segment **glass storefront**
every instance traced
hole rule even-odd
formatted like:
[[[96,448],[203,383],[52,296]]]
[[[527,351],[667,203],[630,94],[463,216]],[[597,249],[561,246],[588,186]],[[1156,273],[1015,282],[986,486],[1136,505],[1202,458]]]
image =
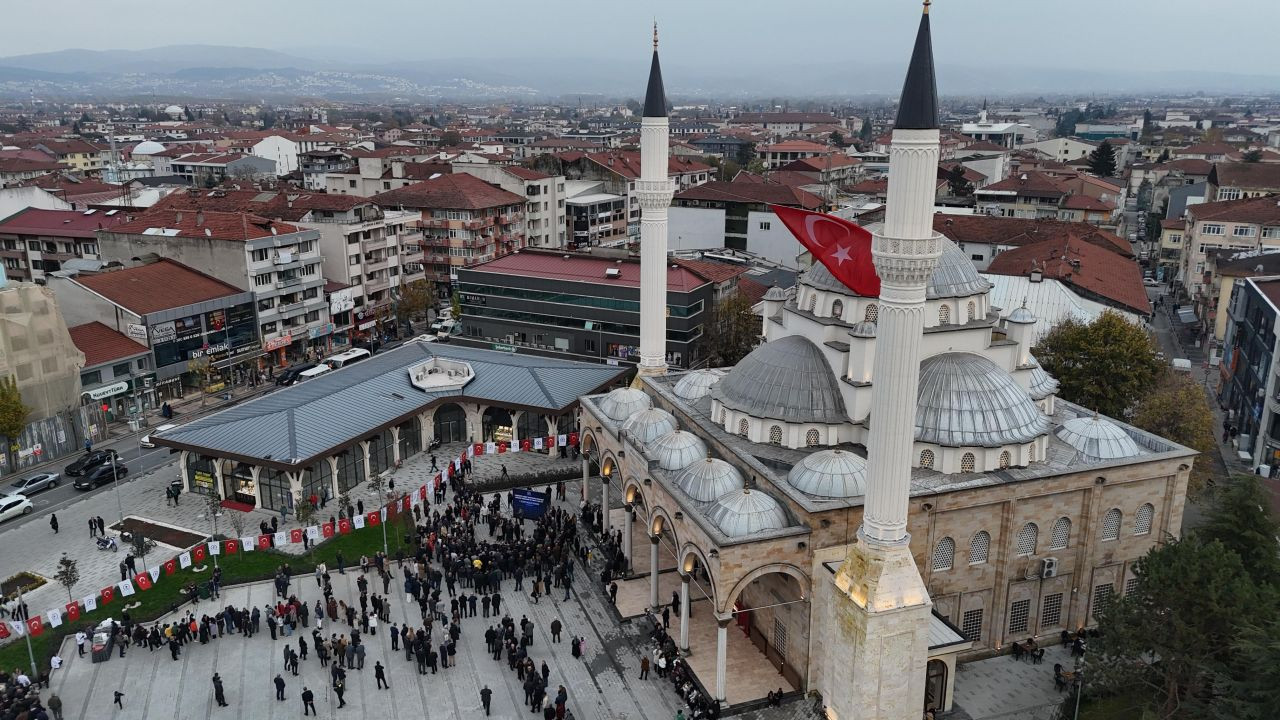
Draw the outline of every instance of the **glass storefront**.
[[[346,492],[362,484],[365,479],[364,467],[360,446],[355,446],[338,454],[338,486],[340,492]]]
[[[332,498],[332,486],[331,482],[332,476],[330,464],[327,459],[322,459],[303,472],[303,498],[309,501],[314,497],[317,507],[322,502]]]
[[[513,424],[510,412],[502,408],[490,407],[485,412],[483,416],[482,437],[485,442],[510,442],[513,436]]]
[[[450,403],[439,406],[436,410],[434,416],[434,437],[442,443],[447,444],[469,440],[466,436],[466,419],[465,412],[458,405]]]
[[[222,465],[224,482],[224,494],[225,498],[252,505],[256,505],[255,484],[251,467],[244,463],[240,463],[230,460],[224,460]]]
[[[189,453],[187,463],[188,492],[210,495],[217,495],[215,467],[214,459],[208,456],[198,455],[194,453]]]
[[[391,440],[391,435],[388,429],[369,439],[369,471],[371,476],[381,473],[394,465],[394,451]]]
[[[265,468],[260,471],[260,484],[261,508],[278,512],[281,508],[292,509],[293,501],[287,472],[271,468]]]
[[[414,417],[398,426],[399,440],[399,450],[402,461],[421,451],[421,441],[420,422],[418,418]]]

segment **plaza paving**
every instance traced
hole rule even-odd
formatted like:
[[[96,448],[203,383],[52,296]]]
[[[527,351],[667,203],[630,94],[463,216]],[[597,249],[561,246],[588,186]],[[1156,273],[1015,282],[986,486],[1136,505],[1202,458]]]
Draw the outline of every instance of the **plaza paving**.
[[[1009,654],[960,665],[957,670],[955,685],[955,702],[976,720],[987,718],[1006,720],[1034,720],[1053,716],[1047,709],[1058,706],[1064,696],[1056,690],[1053,679],[1053,665],[1060,662],[1067,671],[1075,667],[1069,649],[1050,643],[1054,638],[1046,638],[1040,643],[1046,652],[1042,665],[1034,665],[1027,661],[1015,661]]]

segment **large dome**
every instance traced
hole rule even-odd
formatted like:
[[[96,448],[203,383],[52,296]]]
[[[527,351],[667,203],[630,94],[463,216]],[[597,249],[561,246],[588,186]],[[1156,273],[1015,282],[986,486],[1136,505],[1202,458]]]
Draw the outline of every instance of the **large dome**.
[[[954,242],[944,237],[940,239],[943,246],[943,252],[926,286],[927,298],[931,299],[965,297],[986,293],[992,285],[979,274],[972,261]],[[815,264],[801,276],[800,282],[818,290],[830,291],[853,296],[853,291],[835,278],[821,262]]]
[[[632,388],[619,388],[608,393],[605,397],[598,401],[597,405],[604,414],[616,422],[621,422],[635,414],[648,409],[652,406],[652,402],[648,395],[638,389]]]
[[[678,421],[668,412],[660,408],[651,408],[631,415],[623,424],[621,429],[624,434],[630,434],[641,446],[646,445],[663,436],[678,429]]]
[[[730,492],[744,489],[744,482],[738,470],[726,461],[714,458],[708,458],[691,463],[676,479],[676,484],[694,499],[700,502],[710,502]]]
[[[683,375],[676,383],[673,390],[676,395],[688,401],[696,401],[709,393],[712,386],[720,380],[724,375],[723,371],[712,369],[701,369],[689,372]]]
[[[1059,388],[1059,381],[1046,371],[1037,362],[1031,372],[1028,392],[1034,400],[1041,400],[1056,393]]]
[[[1009,374],[987,358],[969,353],[952,352],[929,357],[922,361],[920,371],[919,399],[915,422],[915,436],[918,441],[951,447],[979,446],[988,447],[1026,443],[1047,432],[1048,421],[1031,400],[1030,396]]]
[[[707,511],[706,516],[729,538],[738,538],[765,531],[785,528],[789,525],[786,513],[776,500],[764,492],[744,489],[721,496]]]
[[[711,391],[712,396],[726,407],[756,417],[795,423],[816,423],[831,424],[848,422],[845,406],[833,371],[818,347],[804,337],[792,335],[764,343],[742,359]]]
[[[137,144],[131,151],[131,155],[145,155],[150,156],[166,151],[165,145],[154,141],[146,140]]]
[[[706,457],[708,453],[705,443],[698,437],[688,432],[679,430],[669,433],[657,439],[646,448],[645,454],[658,463],[661,468],[670,471],[681,470],[699,459]]]
[[[1080,452],[1082,459],[1089,462],[1096,462],[1126,458],[1138,455],[1140,451],[1135,441],[1121,428],[1107,418],[1094,416],[1074,418],[1063,423],[1057,433],[1060,439]]]
[[[847,450],[831,449],[809,454],[792,468],[788,477],[789,484],[804,493],[820,497],[838,498],[865,496],[866,471],[867,463],[861,456]]]

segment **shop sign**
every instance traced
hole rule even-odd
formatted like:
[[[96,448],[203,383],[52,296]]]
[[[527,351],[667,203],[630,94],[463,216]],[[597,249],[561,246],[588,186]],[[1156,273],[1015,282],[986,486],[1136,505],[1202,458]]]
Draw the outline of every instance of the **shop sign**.
[[[153,344],[173,341],[176,336],[176,331],[174,321],[169,321],[151,326],[151,337]]]
[[[126,335],[130,338],[145,343],[147,342],[147,331],[145,325],[132,323],[128,323],[127,326]]]
[[[292,338],[289,333],[278,338],[265,341],[262,346],[264,351],[270,352],[281,348],[286,347],[292,343]]]
[[[359,324],[358,329],[362,331],[368,330],[372,328],[376,325],[376,321],[372,320]]]
[[[208,355],[210,356],[220,352],[224,352],[230,350],[230,343],[226,341],[207,345],[201,348],[191,351],[191,359],[197,359]]]
[[[518,350],[514,345],[495,343],[491,346],[493,350],[514,353]]]
[[[315,339],[326,336],[334,332],[336,326],[332,323],[327,323],[324,325],[309,329],[308,334],[308,339]]]
[[[354,309],[354,294],[352,289],[349,288],[335,291],[329,295],[331,313],[335,315],[344,312]]]
[[[83,392],[93,400],[99,400],[126,392],[129,388],[129,383],[126,381],[121,381]]]

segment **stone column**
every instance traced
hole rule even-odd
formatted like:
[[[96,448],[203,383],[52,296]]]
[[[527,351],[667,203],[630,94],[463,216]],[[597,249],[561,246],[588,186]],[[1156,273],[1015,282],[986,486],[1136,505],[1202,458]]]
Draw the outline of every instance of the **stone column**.
[[[625,565],[629,572],[632,556],[632,534],[633,530],[635,509],[633,503],[627,503],[625,507],[624,527],[622,539],[622,552],[626,561]]]
[[[290,491],[293,501],[293,507],[296,516],[296,508],[300,505],[303,500],[302,498],[303,488],[301,477],[303,471],[295,471],[293,472],[287,472],[286,476],[289,482]]]
[[[392,426],[390,429],[393,448],[393,462],[399,464],[402,460],[399,442],[399,426]]]
[[[512,429],[512,437],[509,445],[515,447],[518,451],[520,436],[519,429],[520,419],[526,411],[517,412],[511,413]]]
[[[727,629],[732,621],[732,616],[726,618],[718,619],[716,659],[716,672],[715,699],[724,704],[726,698],[727,637]]]
[[[689,648],[690,591],[690,584],[691,578],[690,574],[681,572],[680,616],[679,647],[687,655]]]
[[[418,415],[420,427],[420,445],[423,452],[427,452],[431,442],[434,438],[434,418],[435,410],[433,409]]]
[[[558,419],[553,417],[546,419],[547,436],[558,437]],[[553,445],[548,451],[548,457],[553,458],[561,457],[562,453],[557,445]]]
[[[660,535],[650,535],[649,538],[651,543],[650,558],[651,569],[650,572],[650,598],[649,606],[652,612],[659,612],[659,564],[658,560],[659,556],[659,547]]]
[[[255,465],[251,467],[251,472],[254,485],[255,507],[261,508],[263,504],[262,502],[261,475],[262,467]]]
[[[602,536],[607,538],[610,528],[609,488],[611,476],[602,473],[601,491],[602,525]],[[612,471],[617,472],[618,468],[616,462]]]
[[[371,465],[369,457],[369,451],[370,445],[369,441],[361,441],[358,443],[361,454],[361,460],[363,468],[363,473],[366,483],[371,477]]]
[[[329,500],[335,500],[340,495],[338,480],[338,456],[330,456],[326,459],[330,467],[330,493]]]
[[[588,496],[587,490],[589,475],[589,461],[585,453],[581,455],[582,471],[581,495],[583,500],[587,500]]]

